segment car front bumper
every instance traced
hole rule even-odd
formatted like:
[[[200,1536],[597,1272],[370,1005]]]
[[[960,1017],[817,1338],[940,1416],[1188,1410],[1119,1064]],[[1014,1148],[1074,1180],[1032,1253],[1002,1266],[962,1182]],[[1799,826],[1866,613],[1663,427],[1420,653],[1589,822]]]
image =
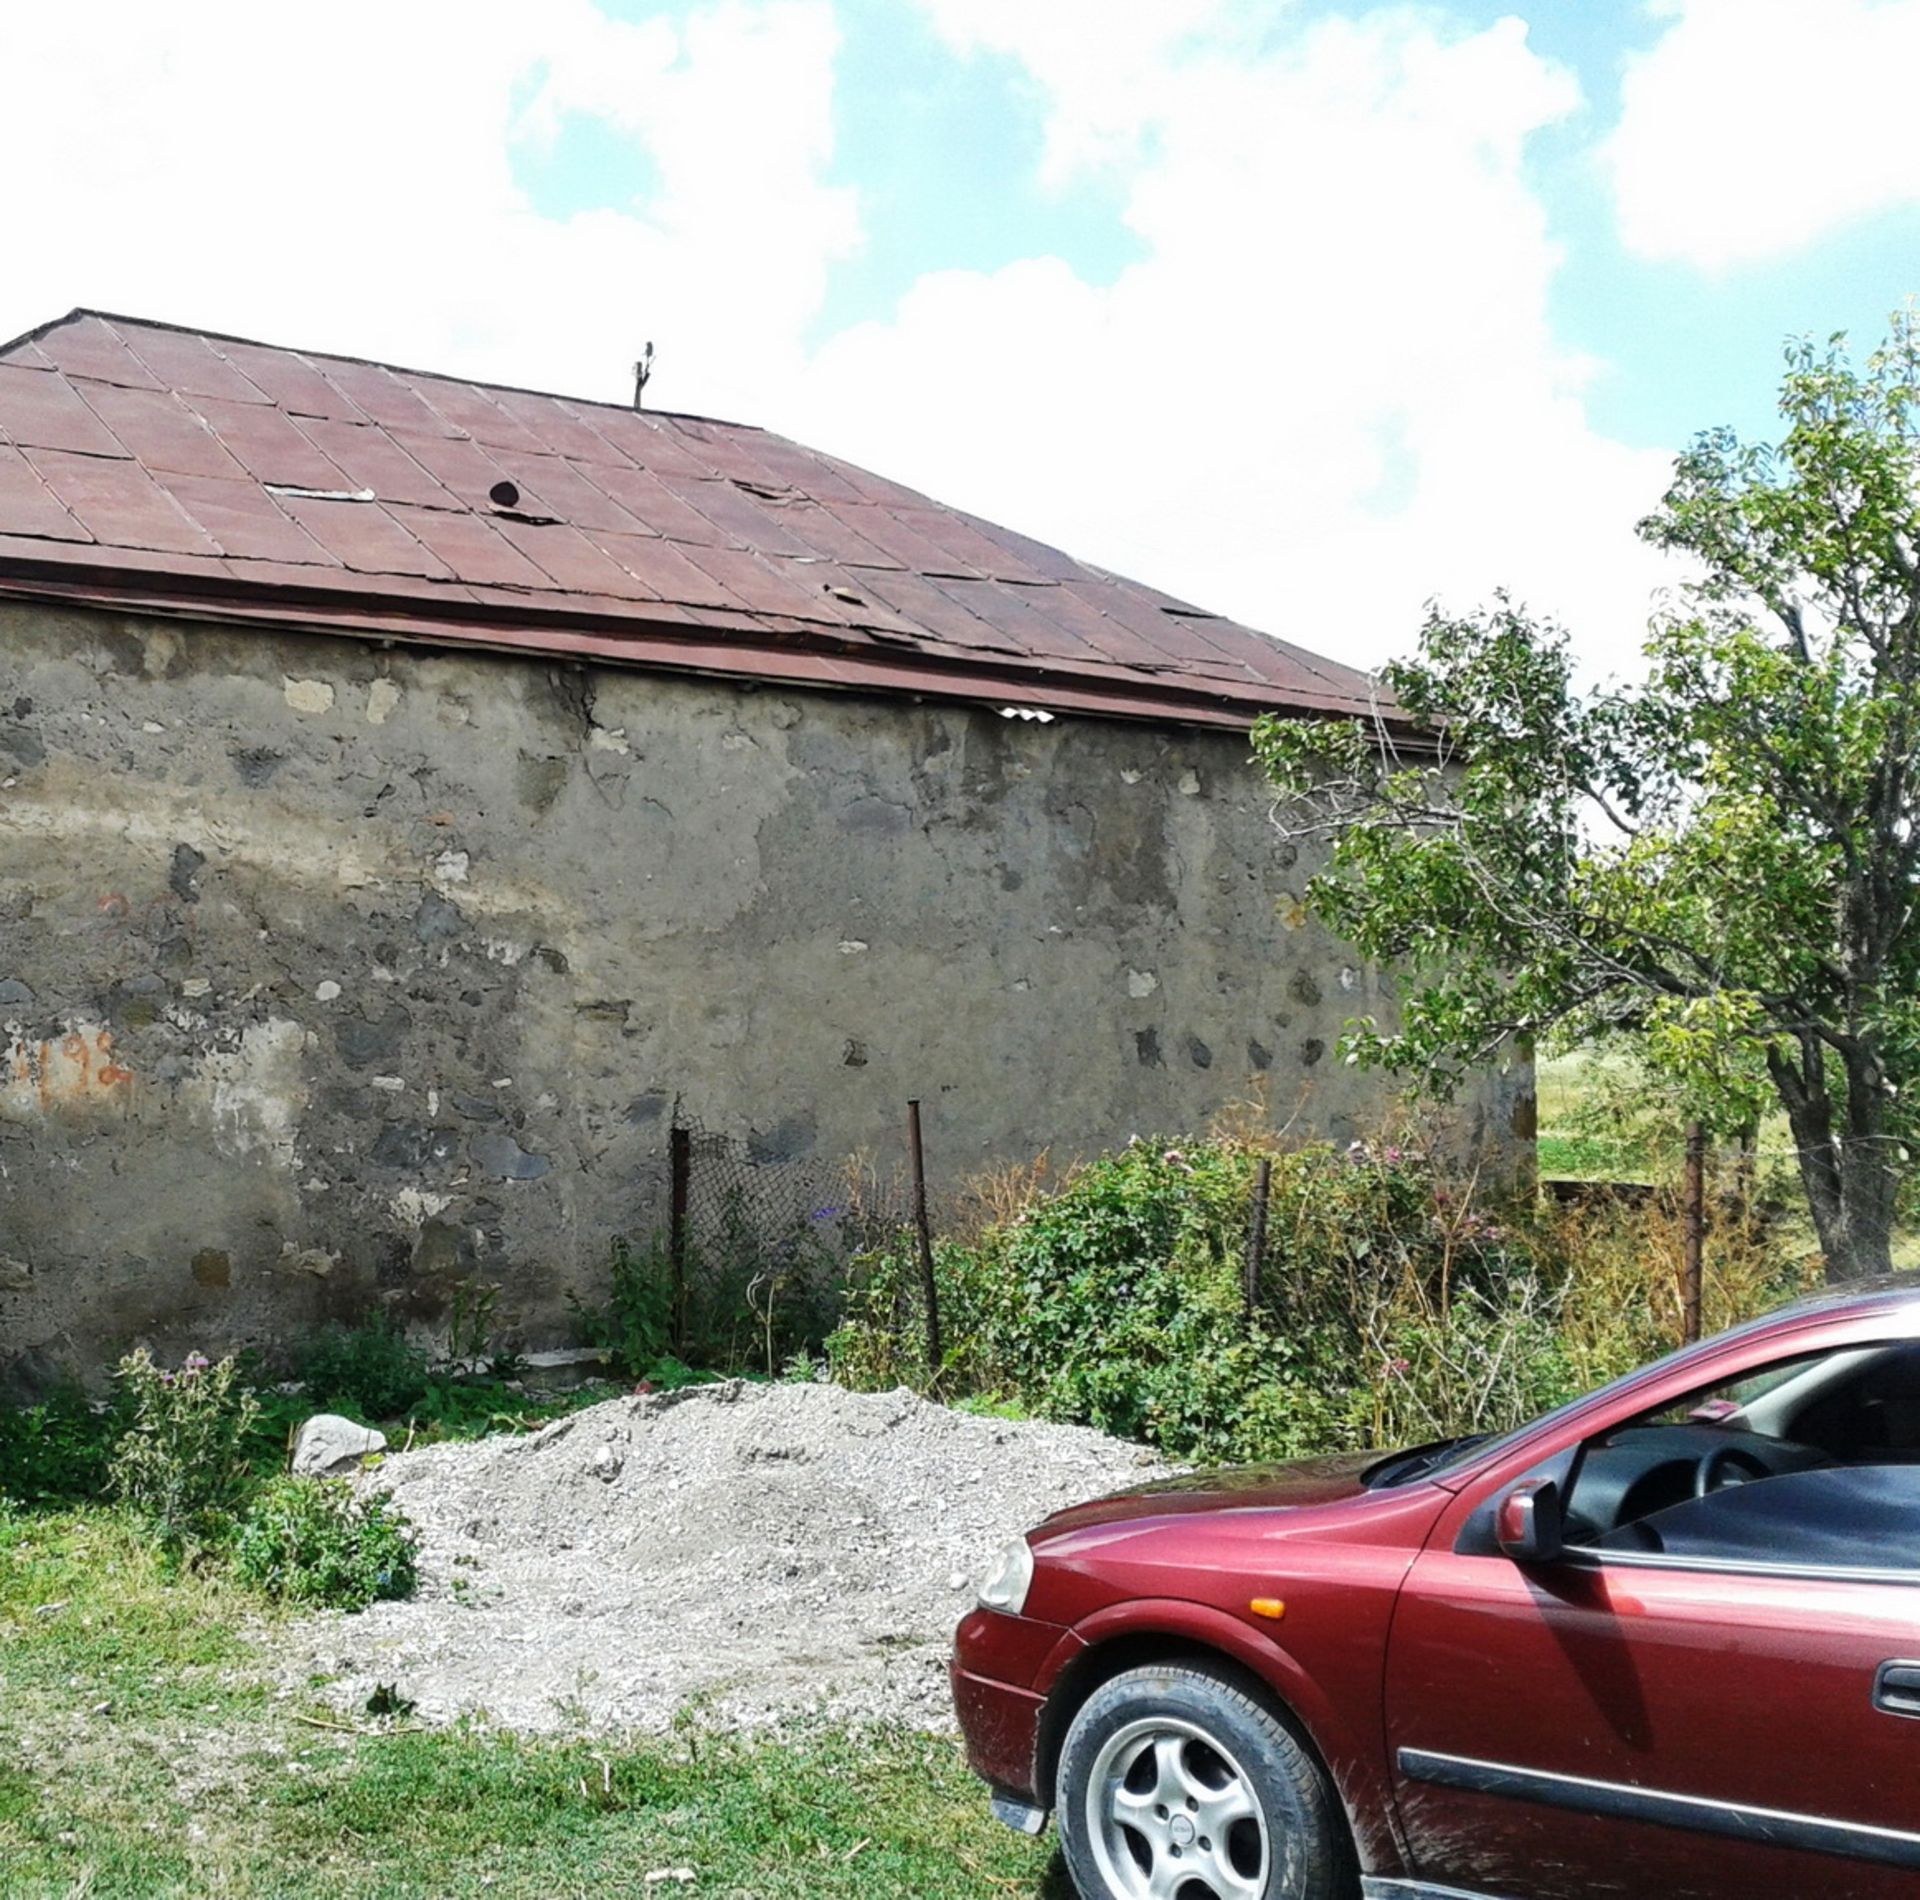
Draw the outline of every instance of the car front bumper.
[[[1050,1808],[1050,1790],[1039,1790],[1036,1764],[1045,1696],[1032,1685],[1068,1633],[1057,1625],[979,1608],[963,1620],[957,1632],[950,1677],[956,1714],[965,1738],[970,1766],[1001,1796],[1017,1797],[1001,1817],[1029,1832],[1038,1831],[1034,1819]]]

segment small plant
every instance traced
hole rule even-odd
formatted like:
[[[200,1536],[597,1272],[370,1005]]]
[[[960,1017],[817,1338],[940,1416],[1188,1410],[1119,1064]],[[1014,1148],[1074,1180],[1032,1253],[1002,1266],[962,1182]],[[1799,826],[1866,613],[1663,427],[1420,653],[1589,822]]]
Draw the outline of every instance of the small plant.
[[[589,1307],[575,1294],[569,1296],[583,1344],[605,1350],[622,1377],[639,1378],[670,1353],[673,1346],[672,1273],[664,1248],[656,1243],[638,1249],[625,1239],[617,1239],[611,1250],[609,1296],[604,1306]]]
[[[490,1369],[511,1362],[511,1356],[496,1352],[497,1311],[502,1290],[500,1284],[465,1278],[453,1286],[449,1308],[447,1357],[457,1367],[484,1366]]]
[[[416,1586],[416,1538],[410,1522],[385,1494],[359,1498],[344,1480],[283,1476],[264,1486],[245,1513],[233,1549],[233,1568],[241,1581],[280,1600],[306,1606],[359,1610],[375,1601],[409,1597]]]
[[[164,1549],[174,1554],[223,1542],[250,1479],[247,1442],[258,1406],[233,1357],[215,1363],[191,1353],[177,1371],[160,1368],[143,1347],[122,1360],[116,1373],[130,1421],[111,1454],[111,1490],[148,1525]]]
[[[403,1416],[423,1399],[429,1388],[430,1366],[428,1355],[404,1336],[384,1314],[378,1314],[357,1327],[328,1326],[312,1337],[296,1355],[296,1369],[311,1401],[324,1406],[357,1408],[368,1420],[383,1421]]]
[[[58,1505],[98,1499],[108,1491],[110,1454],[126,1423],[111,1405],[93,1401],[76,1381],[58,1385],[39,1403],[23,1406],[0,1405],[0,1495],[24,1506]]]

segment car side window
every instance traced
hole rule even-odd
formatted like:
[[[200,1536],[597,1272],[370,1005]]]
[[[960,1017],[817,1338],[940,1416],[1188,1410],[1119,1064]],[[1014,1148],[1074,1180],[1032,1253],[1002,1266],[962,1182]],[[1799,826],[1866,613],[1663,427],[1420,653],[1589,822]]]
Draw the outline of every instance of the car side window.
[[[1568,1495],[1567,1542],[1594,1551],[1750,1566],[1911,1572],[1920,1582],[1920,1341],[1893,1341],[1789,1358],[1635,1418],[1583,1446]]]

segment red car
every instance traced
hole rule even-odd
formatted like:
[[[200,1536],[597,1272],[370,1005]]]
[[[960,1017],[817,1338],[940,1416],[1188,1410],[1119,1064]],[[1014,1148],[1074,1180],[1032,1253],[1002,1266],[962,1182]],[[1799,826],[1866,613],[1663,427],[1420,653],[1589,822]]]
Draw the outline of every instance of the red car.
[[[1057,1813],[1066,1866],[1086,1900],[1737,1900],[1915,1900],[1920,1894],[1920,1285],[1885,1283],[1809,1299],[1662,1361],[1502,1438],[1177,1480],[1060,1513],[1003,1555],[958,1634],[952,1685],[974,1768],[991,1784],[1000,1818],[1036,1834]]]

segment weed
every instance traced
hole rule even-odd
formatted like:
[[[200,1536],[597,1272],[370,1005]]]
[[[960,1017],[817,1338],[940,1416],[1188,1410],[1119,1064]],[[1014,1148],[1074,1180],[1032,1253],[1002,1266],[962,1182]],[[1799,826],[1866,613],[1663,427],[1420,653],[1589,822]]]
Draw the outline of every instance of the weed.
[[[306,1606],[359,1610],[375,1601],[411,1596],[416,1582],[416,1540],[408,1519],[383,1495],[358,1497],[345,1481],[289,1476],[270,1481],[251,1501],[240,1523],[231,1554],[235,1576],[242,1582],[278,1599]]]
[[[257,1404],[231,1356],[213,1365],[199,1354],[190,1355],[177,1372],[158,1367],[143,1347],[122,1360],[116,1374],[129,1414],[127,1427],[111,1454],[110,1479],[113,1492],[143,1521],[164,1551],[176,1554],[222,1543],[251,1477],[245,1446],[257,1413]]]
[[[106,1493],[112,1448],[126,1428],[124,1409],[92,1400],[77,1380],[60,1382],[40,1403],[24,1406],[0,1405],[0,1496],[31,1507],[98,1499]]]
[[[405,1416],[428,1392],[431,1362],[425,1351],[405,1338],[384,1314],[377,1314],[357,1327],[329,1326],[316,1333],[295,1353],[295,1368],[312,1408],[355,1409],[367,1420],[386,1420]]]

